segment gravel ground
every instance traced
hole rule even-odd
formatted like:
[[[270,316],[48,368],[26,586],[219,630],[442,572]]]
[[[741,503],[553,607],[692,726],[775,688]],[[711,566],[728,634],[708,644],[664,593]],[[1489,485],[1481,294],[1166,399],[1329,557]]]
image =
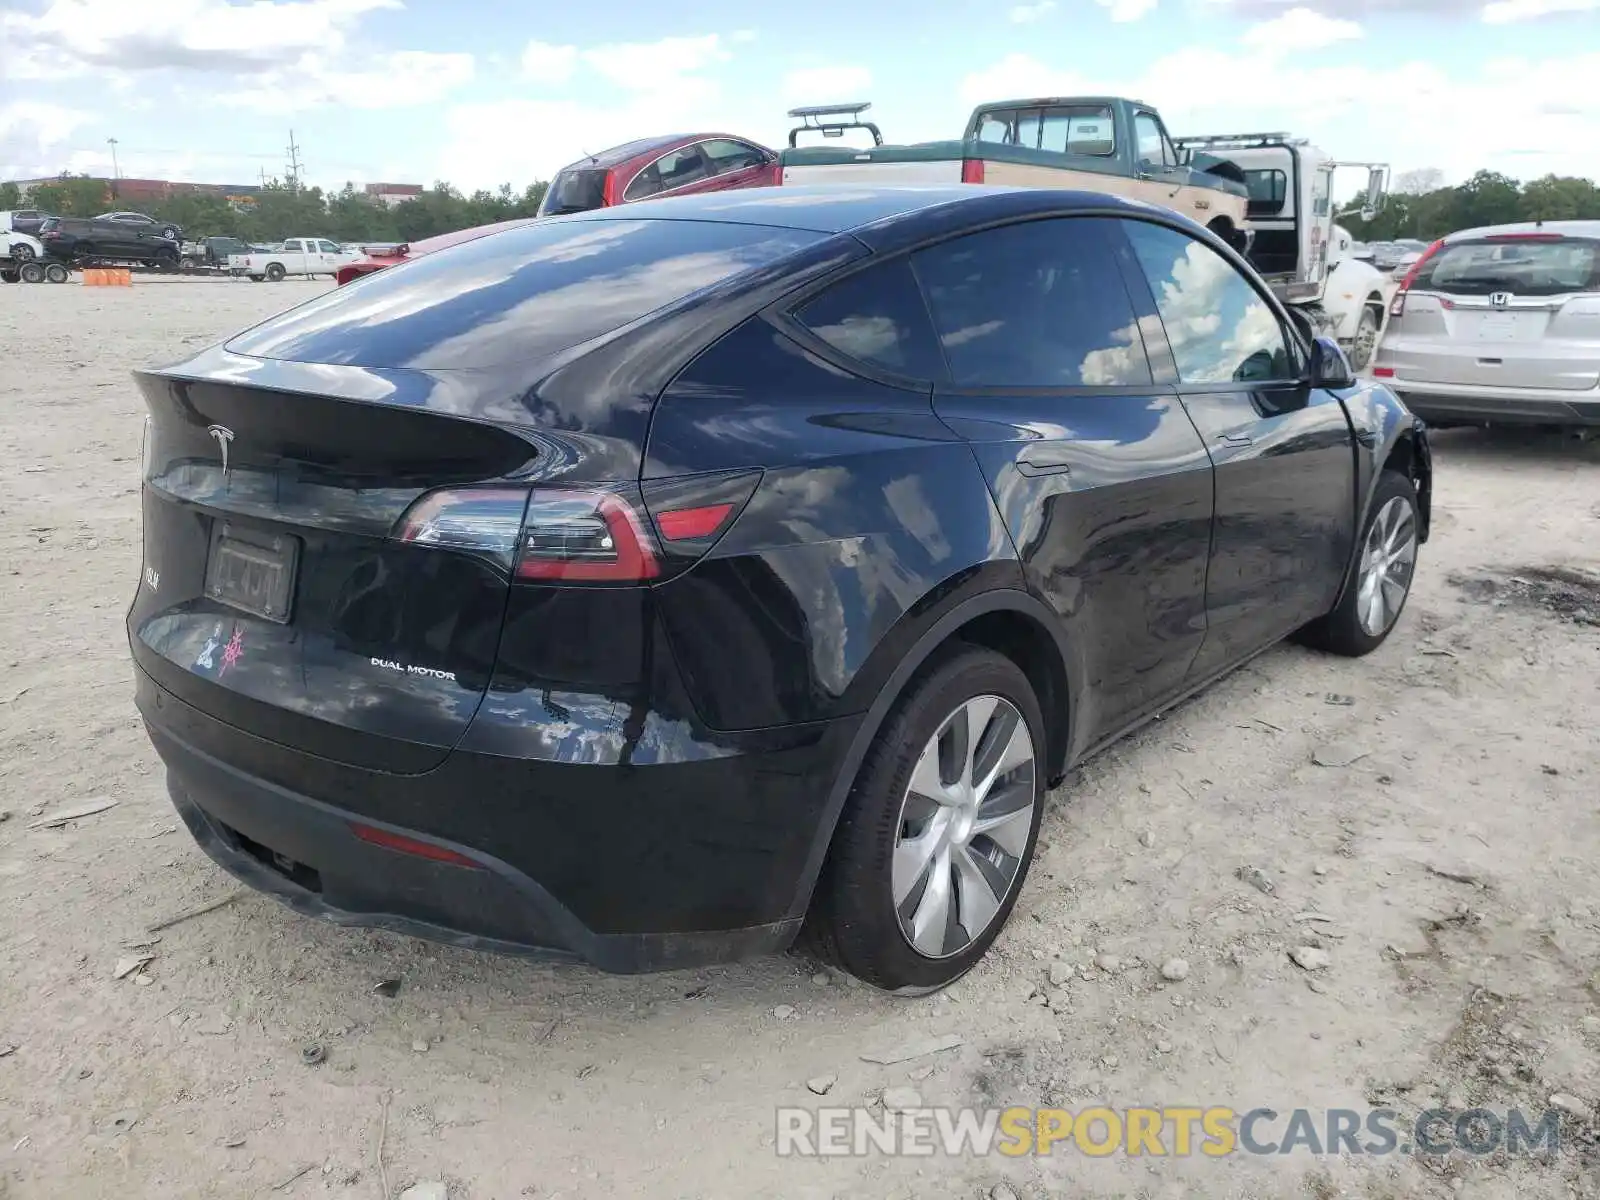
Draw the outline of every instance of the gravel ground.
[[[1600,468],[1600,445],[1565,437],[1454,431],[1437,434],[1436,532],[1397,634],[1364,662],[1277,649],[1086,766],[1052,797],[1037,863],[1010,928],[980,968],[940,998],[897,1001],[845,983],[798,955],[660,977],[622,978],[474,954],[308,921],[253,893],[150,938],[146,927],[234,891],[179,828],[134,709],[122,618],[140,566],[137,478],[141,410],[127,371],[186,352],[327,286],[139,279],[132,289],[0,286],[0,809],[0,1197],[387,1197],[438,1180],[453,1200],[520,1197],[1447,1196],[1600,1197],[1593,1132],[1579,1112],[1551,1161],[1350,1157],[1092,1158],[1068,1148],[1047,1157],[779,1159],[772,1148],[776,1106],[819,1103],[806,1081],[833,1076],[826,1103],[870,1103],[888,1088],[913,1087],[927,1105],[1088,1103],[1307,1108],[1544,1107],[1552,1092],[1600,1102],[1600,774],[1594,731],[1600,700]],[[948,1033],[959,1046],[889,1067],[862,1060],[873,1050]],[[101,797],[117,805],[53,829],[35,822]],[[1306,945],[1326,952],[1328,966],[1308,972],[1288,956]],[[1188,964],[1182,981],[1163,981],[1159,967],[1175,957]],[[152,962],[117,980],[118,960],[146,954]]]

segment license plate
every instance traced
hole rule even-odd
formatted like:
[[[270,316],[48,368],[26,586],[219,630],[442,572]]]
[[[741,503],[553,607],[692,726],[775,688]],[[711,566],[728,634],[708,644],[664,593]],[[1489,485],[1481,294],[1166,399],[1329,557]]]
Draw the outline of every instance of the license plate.
[[[1477,333],[1480,340],[1500,341],[1513,340],[1518,330],[1518,321],[1517,314],[1509,313],[1487,313],[1479,317]]]
[[[205,589],[209,599],[278,623],[288,623],[299,544],[296,538],[220,525],[214,527],[207,565]]]

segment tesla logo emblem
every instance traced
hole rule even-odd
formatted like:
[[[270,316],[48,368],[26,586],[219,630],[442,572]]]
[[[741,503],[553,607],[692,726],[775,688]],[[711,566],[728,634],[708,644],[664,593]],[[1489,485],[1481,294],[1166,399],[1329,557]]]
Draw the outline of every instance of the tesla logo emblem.
[[[1492,308],[1496,310],[1507,310],[1511,299],[1511,293],[1505,292],[1498,292],[1490,295],[1489,299]]]
[[[234,432],[221,424],[211,424],[207,431],[212,438],[216,440],[219,446],[223,473],[226,478],[229,471],[229,445],[234,438]]]

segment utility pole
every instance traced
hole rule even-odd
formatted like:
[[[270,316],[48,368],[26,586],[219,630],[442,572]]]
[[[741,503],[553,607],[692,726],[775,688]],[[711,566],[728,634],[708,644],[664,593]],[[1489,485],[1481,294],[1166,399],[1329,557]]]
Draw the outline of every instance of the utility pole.
[[[106,140],[110,148],[113,165],[113,172],[111,189],[114,199],[118,194],[118,183],[120,175],[117,157],[118,138],[110,137]]]
[[[301,167],[299,155],[299,148],[295,140],[294,132],[291,128],[290,133],[288,151],[288,167],[289,183],[291,190],[297,190],[299,186]]]

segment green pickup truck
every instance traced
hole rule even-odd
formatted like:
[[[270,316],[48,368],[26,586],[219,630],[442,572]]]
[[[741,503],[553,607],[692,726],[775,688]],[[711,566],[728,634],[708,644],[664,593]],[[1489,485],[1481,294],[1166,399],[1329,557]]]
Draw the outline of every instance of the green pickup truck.
[[[1157,111],[1150,105],[1119,97],[1051,97],[988,103],[975,108],[961,139],[905,145],[882,145],[876,126],[859,119],[870,104],[829,105],[790,111],[805,122],[790,133],[790,148],[780,154],[780,184],[915,184],[984,183],[1108,192],[1176,210],[1207,226],[1244,252],[1250,244],[1246,217],[1248,194],[1244,172],[1230,160],[1198,151],[1178,151]],[[797,146],[799,136],[810,132],[837,139],[851,129],[868,131],[876,144],[869,148]]]

